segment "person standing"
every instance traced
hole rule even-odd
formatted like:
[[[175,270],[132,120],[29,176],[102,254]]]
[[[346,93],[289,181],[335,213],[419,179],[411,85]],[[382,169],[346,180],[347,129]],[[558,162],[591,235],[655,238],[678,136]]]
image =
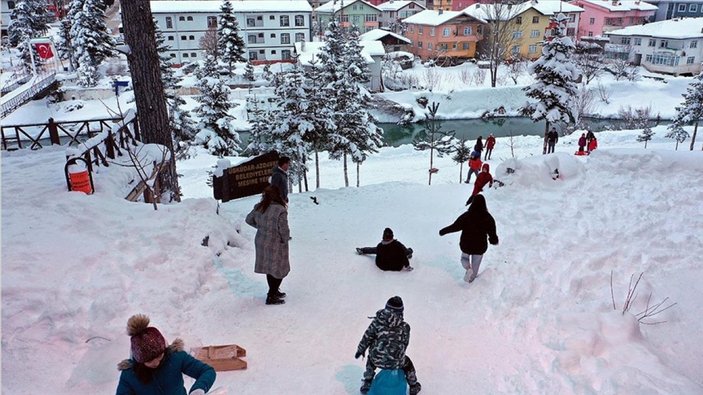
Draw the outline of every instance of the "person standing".
[[[578,141],[578,155],[584,155],[584,150],[587,144],[587,141],[586,136],[583,132],[582,134]]]
[[[412,248],[407,248],[400,242],[394,238],[393,231],[389,228],[385,228],[382,237],[382,241],[375,247],[363,247],[355,249],[359,255],[376,254],[376,264],[379,269],[386,271],[412,271],[414,267],[410,267],[409,260],[412,256],[413,252]]]
[[[290,165],[290,158],[285,156],[279,158],[277,167],[274,167],[271,178],[270,184],[277,187],[280,192],[282,199],[286,204],[289,202],[288,197],[288,187],[289,183],[288,176],[288,172]]]
[[[476,180],[474,184],[474,189],[469,199],[467,200],[466,205],[471,204],[474,196],[478,195],[486,184],[489,184],[489,187],[492,187],[493,183],[493,178],[490,172],[490,167],[488,163],[483,163],[481,171],[478,175]]]
[[[289,250],[290,231],[287,216],[287,205],[282,199],[280,192],[277,187],[272,185],[265,188],[262,194],[262,199],[246,217],[245,222],[256,229],[255,244],[256,255],[255,262],[255,273],[265,274],[269,288],[266,300],[266,305],[273,305],[284,304],[286,294],[279,289],[281,282],[290,273]]]
[[[393,370],[400,369],[404,371],[409,387],[409,395],[417,395],[421,390],[421,385],[417,380],[415,368],[411,360],[405,353],[409,343],[410,327],[403,319],[404,304],[400,296],[394,296],[388,300],[384,309],[378,310],[375,316],[365,332],[359,344],[355,355],[356,359],[364,356],[368,348],[369,352],[366,364],[366,369],[363,376],[363,382],[360,392],[365,394],[370,390],[376,368]]]
[[[484,157],[484,161],[492,159],[491,158],[492,152],[494,147],[496,143],[496,140],[493,134],[489,134],[489,135],[486,140],[486,146],[485,144],[486,152]]]
[[[480,159],[480,153],[476,154],[474,151],[474,155],[472,155],[468,162],[468,167],[469,167],[466,180],[465,183],[469,184],[471,177],[471,175],[474,174],[478,175],[481,169],[482,163]]]
[[[194,395],[204,395],[212,386],[216,378],[216,372],[212,367],[196,359],[185,351],[183,341],[177,338],[169,347],[158,329],[154,327],[149,327],[149,316],[138,314],[129,318],[127,325],[127,333],[130,337],[131,349],[131,358],[118,363],[118,368],[121,372],[116,395],[137,395],[164,394],[187,395],[184,386],[183,373],[195,380],[187,394]]]
[[[474,147],[474,151],[478,153],[478,158],[480,159],[482,151],[483,151],[484,147],[482,140],[482,136],[478,136],[477,140]]]
[[[597,140],[594,136],[587,144],[587,152],[590,156],[590,153],[596,149],[598,148]]]
[[[488,247],[487,238],[491,245],[498,245],[499,240],[496,231],[496,227],[495,220],[488,211],[485,199],[483,195],[479,194],[473,197],[473,201],[466,212],[457,218],[454,223],[438,231],[440,236],[450,233],[461,231],[460,242],[460,248],[462,252],[461,259],[462,266],[466,269],[466,273],[464,277],[464,281],[471,283],[477,276],[482,259]]]
[[[557,129],[552,128],[547,135],[547,140],[548,146],[547,153],[554,153],[555,146],[558,141],[559,136],[556,130]]]

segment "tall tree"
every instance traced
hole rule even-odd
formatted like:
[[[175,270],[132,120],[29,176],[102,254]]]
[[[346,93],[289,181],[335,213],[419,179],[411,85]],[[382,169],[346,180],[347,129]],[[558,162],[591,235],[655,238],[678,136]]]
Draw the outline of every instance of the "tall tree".
[[[489,61],[489,67],[491,86],[496,88],[500,66],[504,64],[512,58],[511,53],[513,46],[520,44],[522,35],[522,28],[523,24],[516,23],[516,17],[526,9],[516,5],[524,2],[520,0],[506,0],[485,4],[478,4],[471,7],[478,16],[480,16],[488,22],[484,29],[483,38],[479,44],[479,51],[481,58]]]
[[[107,27],[105,21],[104,6],[100,0],[73,0],[70,5],[71,25],[71,42],[74,48],[73,54],[75,63],[78,67],[79,80],[83,86],[94,86],[97,82],[97,67],[108,57],[114,54],[115,41],[107,32]],[[150,15],[147,19],[153,39],[153,28]],[[123,12],[123,23],[126,35],[127,25],[135,22],[126,23]]]
[[[452,141],[454,138],[454,131],[443,131],[440,122],[437,118],[437,114],[439,103],[433,102],[429,106],[429,114],[426,114],[426,127],[414,137],[412,143],[415,149],[421,151],[430,149],[430,159],[429,178],[428,185],[431,185],[431,179],[434,171],[433,162],[435,151],[439,157],[452,152]]]
[[[335,95],[333,86],[323,79],[324,72],[321,64],[318,60],[312,59],[310,66],[305,71],[305,83],[303,87],[308,101],[307,113],[310,122],[314,127],[305,134],[305,141],[310,144],[315,160],[316,188],[320,188],[319,152],[327,148],[329,132],[336,129],[336,125],[334,119],[334,103],[333,99]]]
[[[68,17],[64,17],[60,22],[58,33],[58,36],[56,44],[57,50],[61,59],[68,60],[70,64],[72,69],[74,69],[78,66],[74,63],[73,46],[71,40],[71,19]]]
[[[529,70],[535,80],[533,84],[524,88],[527,97],[538,100],[523,107],[523,114],[530,116],[534,122],[545,120],[545,140],[551,124],[560,122],[567,123],[574,123],[573,104],[577,91],[576,81],[580,77],[581,73],[570,57],[575,47],[571,38],[565,35],[568,18],[560,12],[553,20],[557,25],[553,39],[545,44],[542,51],[542,55],[538,60],[531,64]]]
[[[13,21],[8,28],[10,44],[18,47],[22,61],[27,69],[31,69],[31,58],[30,51],[35,50],[28,45],[30,39],[42,36],[48,31],[46,9],[46,5],[36,0],[19,0],[10,14]]]
[[[681,127],[688,124],[694,124],[694,129],[691,138],[690,150],[693,150],[699,124],[703,116],[703,71],[696,77],[695,77],[683,95],[684,99],[680,106],[676,106],[676,113],[673,120],[673,124],[676,126]]]
[[[221,12],[217,33],[218,47],[220,56],[220,60],[228,64],[229,75],[232,76],[232,71],[233,63],[238,62],[244,62],[245,58],[243,56],[246,46],[242,38],[239,34],[239,27],[230,0],[226,0],[222,3]]]
[[[162,80],[150,3],[138,0],[121,0],[122,20],[126,45],[131,49],[127,57],[134,88],[136,104],[142,138],[145,143],[153,143],[162,145],[170,155],[169,168],[168,173],[162,178],[161,183],[164,192],[168,194],[169,201],[180,201],[180,190],[177,177],[175,155],[173,147],[173,142],[168,117],[165,92]]]

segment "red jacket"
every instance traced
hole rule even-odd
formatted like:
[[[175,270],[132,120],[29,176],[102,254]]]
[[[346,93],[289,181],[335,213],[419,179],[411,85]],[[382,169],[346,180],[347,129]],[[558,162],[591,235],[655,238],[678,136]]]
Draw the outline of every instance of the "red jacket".
[[[597,141],[594,137],[594,139],[591,139],[588,143],[588,150],[591,151],[597,149]]]
[[[489,171],[490,169],[489,164],[485,163],[482,167],[482,171],[478,175],[476,180],[474,184],[474,189],[471,196],[473,196],[481,192],[483,188],[486,184],[490,184],[492,187],[493,179]]]
[[[479,158],[469,159],[468,164],[469,168],[472,170],[480,171],[481,169],[482,163],[480,159]]]
[[[486,140],[486,148],[489,149],[493,149],[495,145],[496,141],[495,137],[491,136],[489,136]]]

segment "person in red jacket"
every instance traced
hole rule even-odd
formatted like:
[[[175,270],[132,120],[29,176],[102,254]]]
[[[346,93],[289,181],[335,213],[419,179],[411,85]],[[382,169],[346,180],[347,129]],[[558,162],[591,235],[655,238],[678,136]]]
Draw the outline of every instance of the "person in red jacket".
[[[480,193],[485,185],[489,183],[489,187],[492,187],[493,183],[493,178],[489,171],[490,171],[490,167],[488,163],[483,163],[481,172],[478,175],[476,180],[474,184],[474,189],[469,199],[467,200],[466,205],[468,205],[472,203],[474,196]]]
[[[480,154],[481,153],[472,155],[468,162],[469,169],[465,183],[469,184],[471,177],[472,174],[476,174],[478,177],[479,171],[480,173],[482,163],[480,159]]]
[[[491,133],[487,138],[485,148],[486,148],[486,152],[484,157],[484,161],[486,160],[490,160],[491,158],[492,151],[495,145],[496,141],[495,137]]]
[[[588,141],[587,145],[587,150],[589,155],[593,150],[597,149],[598,143],[597,145],[597,140],[594,136],[592,139]]]

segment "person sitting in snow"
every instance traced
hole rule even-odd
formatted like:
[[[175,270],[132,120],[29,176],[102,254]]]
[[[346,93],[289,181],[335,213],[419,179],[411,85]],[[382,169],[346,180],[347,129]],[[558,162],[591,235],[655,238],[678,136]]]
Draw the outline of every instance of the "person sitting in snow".
[[[587,151],[590,156],[590,153],[596,149],[597,149],[597,140],[594,136],[592,139],[588,141],[587,147]]]
[[[578,141],[579,150],[578,151],[580,155],[583,155],[584,149],[586,147],[587,143],[586,135],[583,133],[582,134]]]
[[[191,395],[204,395],[212,386],[216,377],[216,372],[212,367],[198,360],[183,350],[183,340],[177,339],[168,347],[164,338],[157,328],[149,326],[150,319],[145,315],[138,314],[129,318],[127,325],[127,333],[131,338],[131,359],[125,360],[118,364],[118,368],[121,372],[116,395],[176,394],[186,395],[184,386],[183,373],[196,380],[187,393]]]
[[[487,240],[493,245],[498,245],[499,240],[496,231],[496,227],[495,220],[488,211],[485,199],[483,195],[479,194],[473,197],[473,201],[466,212],[457,218],[454,223],[438,231],[440,236],[450,233],[461,231],[460,244],[460,248],[462,252],[461,259],[462,266],[466,269],[466,273],[464,277],[464,281],[471,283],[477,276],[480,265],[484,254],[487,250],[488,245]]]
[[[357,248],[357,253],[361,255],[370,254],[376,254],[376,264],[379,269],[386,271],[409,271],[413,270],[409,263],[409,259],[412,258],[413,251],[412,248],[407,248],[400,242],[394,238],[393,231],[389,228],[385,228],[382,237],[382,241],[375,247],[365,247]]]
[[[482,163],[480,158],[480,154],[474,151],[471,156],[468,162],[468,168],[469,166],[467,177],[465,183],[470,183],[471,175],[474,174],[478,175],[481,169]]]
[[[478,175],[474,185],[474,189],[469,199],[467,200],[466,205],[470,205],[473,200],[473,197],[483,191],[483,187],[487,184],[489,184],[489,188],[493,186],[493,178],[489,171],[490,167],[488,163],[483,163],[481,172]]]
[[[371,386],[375,373],[376,368],[387,369],[403,369],[409,386],[409,395],[419,394],[422,385],[417,381],[416,373],[413,363],[405,353],[409,343],[410,327],[403,319],[404,304],[400,296],[394,296],[387,301],[385,308],[377,311],[375,316],[365,332],[358,346],[355,358],[363,357],[368,348],[369,353],[363,378],[363,383],[360,389],[361,393],[367,393]]]

